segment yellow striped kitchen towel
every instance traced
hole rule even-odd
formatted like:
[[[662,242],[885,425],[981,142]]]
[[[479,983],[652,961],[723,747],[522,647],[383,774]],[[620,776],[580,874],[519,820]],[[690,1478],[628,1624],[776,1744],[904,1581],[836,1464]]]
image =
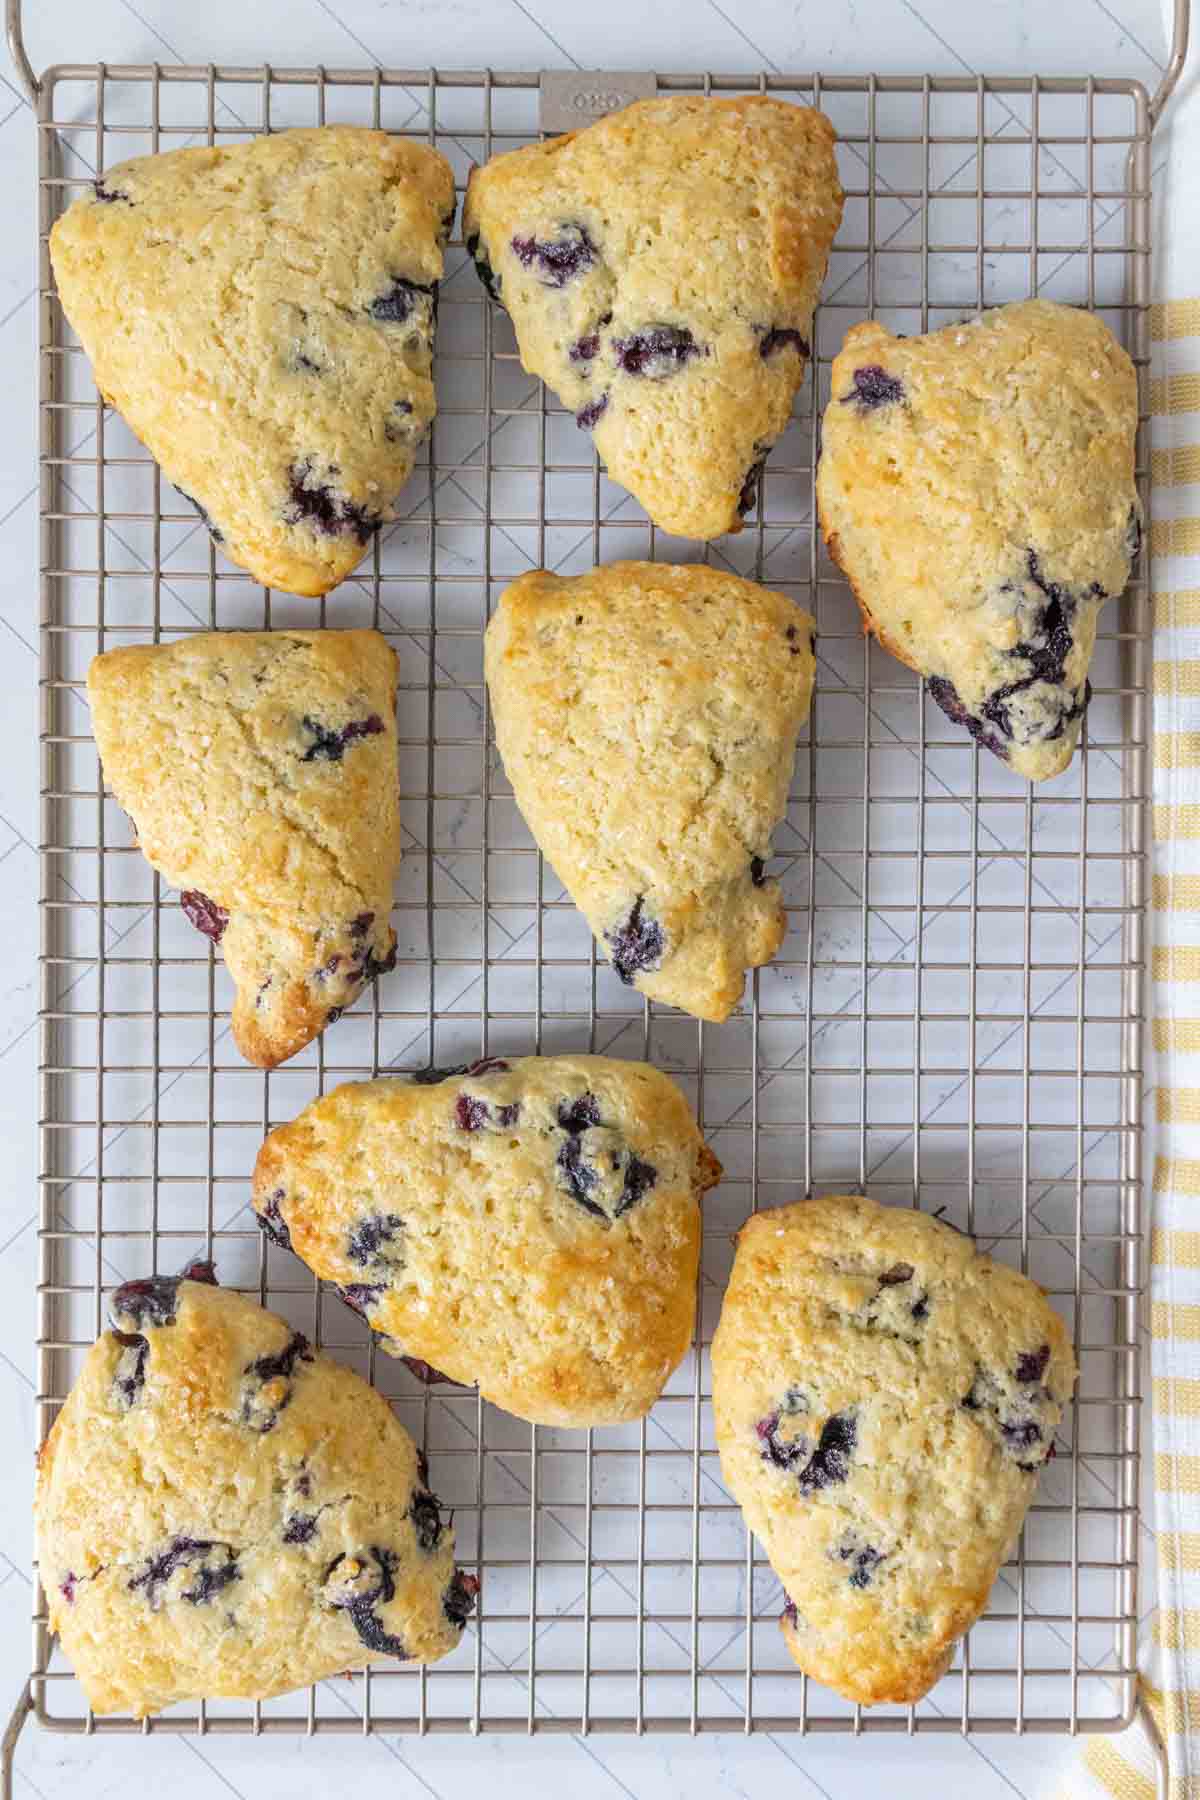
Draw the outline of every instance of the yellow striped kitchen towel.
[[[1154,293],[1149,394],[1152,504],[1150,543],[1154,618],[1152,952],[1152,1044],[1155,1090],[1153,1184],[1150,1202],[1150,1328],[1153,1417],[1143,1420],[1143,1447],[1151,1453],[1158,1608],[1141,1649],[1141,1698],[1147,1717],[1119,1736],[1086,1738],[1068,1784],[1072,1800],[1200,1800],[1200,234],[1195,230],[1193,191],[1200,155],[1200,47],[1194,18],[1188,66],[1154,138]],[[1167,42],[1171,39],[1173,0],[1163,0]],[[1153,1738],[1166,1746],[1165,1782]]]

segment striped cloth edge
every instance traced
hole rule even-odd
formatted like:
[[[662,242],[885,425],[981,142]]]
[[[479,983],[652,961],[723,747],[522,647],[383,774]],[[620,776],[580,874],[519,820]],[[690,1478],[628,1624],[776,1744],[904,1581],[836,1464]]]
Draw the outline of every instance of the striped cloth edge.
[[[1153,681],[1152,1052],[1157,1061],[1149,1307],[1153,1409],[1153,1480],[1159,1603],[1150,1641],[1142,1646],[1141,1691],[1168,1750],[1170,1800],[1200,1800],[1200,1079],[1200,298],[1168,301],[1152,307],[1151,468],[1156,514],[1150,533],[1153,579],[1154,667]],[[1072,1800],[1157,1800],[1157,1764],[1148,1734],[1139,1721],[1119,1736],[1087,1738],[1064,1791]]]

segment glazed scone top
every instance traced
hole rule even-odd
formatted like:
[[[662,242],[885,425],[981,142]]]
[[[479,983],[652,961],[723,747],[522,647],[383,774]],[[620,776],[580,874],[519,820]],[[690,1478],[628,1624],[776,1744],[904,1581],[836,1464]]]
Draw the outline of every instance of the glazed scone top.
[[[39,1570],[50,1618],[95,1711],[147,1714],[181,1699],[270,1696],[385,1657],[432,1661],[454,1647],[473,1605],[474,1579],[455,1574],[452,1529],[441,1519],[413,1442],[379,1394],[353,1372],[312,1348],[302,1334],[240,1294],[210,1286],[211,1265],[198,1265],[195,1279],[158,1278],[126,1284],[112,1299],[113,1326],[95,1343],[39,1455],[36,1506]]]
[[[833,366],[831,398],[824,415],[817,486],[823,530],[881,643],[931,680],[931,692],[945,710],[1028,779],[1044,779],[1068,765],[1078,736],[1099,606],[1124,590],[1140,534],[1140,509],[1134,480],[1137,391],[1133,364],[1101,320],[1085,311],[1036,299],[1003,307],[922,337],[898,339],[876,322],[852,327]]]
[[[74,203],[51,230],[51,254],[62,304],[93,364],[97,386],[147,445],[169,478],[200,507],[225,553],[265,583],[298,594],[322,594],[350,572],[411,471],[416,449],[435,411],[431,356],[436,289],[454,205],[453,171],[434,149],[382,132],[339,126],[281,132],[236,145],[181,149],[119,165]]]
[[[637,1417],[648,1411],[685,1351],[692,1331],[700,1231],[698,1197],[720,1174],[675,1083],[648,1065],[587,1056],[489,1060],[430,1083],[391,1078],[342,1086],[269,1135],[257,1158],[252,1197],[265,1231],[326,1279],[381,1333],[391,1354],[416,1358],[525,1419],[559,1425],[596,1424]]]
[[[715,1421],[723,1473],[791,1599],[784,1633],[796,1661],[813,1676],[862,1703],[919,1698],[949,1665],[955,1640],[977,1617],[1020,1525],[1076,1377],[1066,1327],[1037,1287],[1018,1272],[977,1253],[970,1240],[925,1214],[854,1197],[829,1196],[757,1214],[743,1227],[712,1353]]]
[[[611,475],[634,494],[662,529],[705,540],[740,526],[739,499],[748,511],[763,454],[785,428],[811,345],[812,315],[842,208],[831,123],[818,111],[765,97],[719,99],[683,95],[640,101],[580,131],[509,152],[472,171],[464,206],[463,231],[490,289],[511,314],[524,366],[544,379],[593,435]]]
[[[808,714],[815,666],[812,618],[784,596],[716,568],[635,563],[616,563],[570,579],[535,570],[508,587],[486,634],[485,665],[498,745],[518,803],[534,835],[623,979],[648,995],[709,1019],[725,1019],[741,998],[746,969],[770,961],[787,928],[778,881],[763,878],[772,833],[785,811],[797,734]]]
[[[389,921],[392,877],[400,856],[395,714],[396,658],[388,643],[374,630],[201,633],[170,644],[121,647],[94,658],[87,675],[92,724],[108,785],[134,822],[141,851],[170,884],[184,890],[189,917],[220,944],[237,989],[232,1029],[244,1056],[267,1067],[293,1054],[395,958]]]

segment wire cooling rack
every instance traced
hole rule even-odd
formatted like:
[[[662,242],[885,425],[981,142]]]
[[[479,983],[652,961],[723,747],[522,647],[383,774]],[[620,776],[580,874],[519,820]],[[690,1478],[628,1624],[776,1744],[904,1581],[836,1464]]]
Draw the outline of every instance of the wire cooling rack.
[[[428,1452],[434,1488],[454,1507],[460,1559],[482,1577],[478,1618],[453,1656],[425,1671],[379,1669],[265,1704],[207,1703],[151,1719],[92,1718],[37,1605],[30,1694],[41,1723],[59,1731],[1054,1731],[1116,1729],[1135,1708],[1143,952],[1145,924],[1149,610],[1144,563],[1101,621],[1085,744],[1066,775],[1033,790],[948,725],[907,671],[872,644],[819,538],[812,492],[819,412],[844,329],[869,313],[910,334],[1033,292],[1098,309],[1135,357],[1145,411],[1148,356],[1149,142],[1157,106],[1133,80],[659,75],[659,90],[764,91],[821,107],[834,121],[847,204],[815,328],[814,358],[747,531],[707,547],[665,538],[597,465],[588,439],[520,365],[507,319],[487,306],[456,232],[442,289],[436,372],[439,410],[426,458],[360,572],[319,603],[265,591],[226,562],[123,423],[102,404],[54,294],[45,238],[55,217],[105,166],[147,152],[318,122],[364,122],[437,144],[463,185],[472,163],[539,135],[539,75],[511,72],[59,66],[35,83],[40,149],[43,854],[40,1424],[48,1430],[119,1281],[211,1251],[224,1281],[257,1294],[378,1384]],[[1082,1374],[1020,1542],[952,1670],[919,1705],[860,1711],[794,1671],[777,1628],[782,1593],[722,1483],[712,1433],[708,1352],[737,1227],[749,1211],[821,1190],[853,1189],[938,1211],[1047,1287],[1072,1330]],[[727,1175],[707,1200],[697,1344],[645,1423],[584,1433],[527,1427],[455,1386],[421,1387],[297,1261],[262,1240],[248,1207],[248,1178],[262,1135],[336,1081],[492,1053],[570,1050],[649,1058],[680,1080]],[[498,591],[531,565],[573,573],[622,556],[692,561],[702,554],[794,596],[818,617],[818,685],[774,859],[789,909],[787,942],[728,1024],[705,1027],[618,984],[522,825],[493,746],[482,674],[481,633]],[[103,790],[82,684],[97,651],[211,628],[375,625],[399,650],[403,864],[396,889],[397,969],[308,1051],[268,1076],[241,1063],[229,1038],[229,979],[134,847],[129,822]],[[576,105],[602,105],[621,78],[607,76]],[[1183,3],[1171,80],[1183,59]]]

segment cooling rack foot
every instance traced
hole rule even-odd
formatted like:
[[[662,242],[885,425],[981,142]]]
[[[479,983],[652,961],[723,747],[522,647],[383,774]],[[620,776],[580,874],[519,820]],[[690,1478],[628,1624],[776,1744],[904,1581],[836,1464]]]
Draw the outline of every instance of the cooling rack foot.
[[[13,1772],[16,1747],[26,1719],[32,1709],[33,1703],[29,1683],[25,1684],[15,1704],[4,1732],[0,1752],[0,1800],[13,1800]]]

